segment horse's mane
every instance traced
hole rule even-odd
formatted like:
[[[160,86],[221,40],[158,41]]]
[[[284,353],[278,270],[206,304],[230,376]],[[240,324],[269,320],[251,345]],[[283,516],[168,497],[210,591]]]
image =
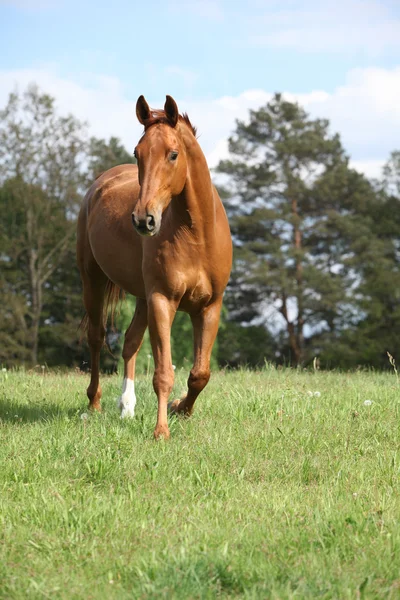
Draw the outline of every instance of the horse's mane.
[[[144,127],[145,131],[155,124],[161,123],[171,125],[170,121],[164,110],[160,109],[151,109],[151,115],[144,123]],[[179,121],[185,123],[189,128],[195,137],[197,133],[197,127],[193,126],[186,112],[181,115],[179,115]]]

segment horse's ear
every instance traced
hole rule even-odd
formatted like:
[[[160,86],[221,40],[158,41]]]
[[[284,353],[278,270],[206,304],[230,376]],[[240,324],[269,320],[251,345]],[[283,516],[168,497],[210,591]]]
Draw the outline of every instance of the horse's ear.
[[[143,95],[142,95],[138,98],[136,106],[136,114],[139,121],[142,125],[145,125],[145,122],[150,118],[151,114],[150,108],[148,104]]]
[[[170,123],[172,127],[175,127],[178,121],[179,114],[177,105],[175,101],[171,96],[167,95],[166,97],[166,101],[164,106],[164,110],[169,123]]]

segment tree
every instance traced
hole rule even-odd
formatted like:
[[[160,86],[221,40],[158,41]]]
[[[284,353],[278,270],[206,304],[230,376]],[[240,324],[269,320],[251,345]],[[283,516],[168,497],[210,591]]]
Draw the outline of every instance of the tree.
[[[108,142],[103,139],[99,139],[92,137],[89,144],[89,163],[87,175],[87,186],[90,186],[97,177],[103,172],[115,166],[123,164],[136,164],[136,160],[132,153],[128,152],[121,143],[119,139],[115,137],[111,137]]]
[[[392,152],[388,161],[385,165],[383,169],[383,181],[384,187],[389,196],[400,198],[400,149]]]
[[[344,348],[342,355],[346,360],[347,366],[362,365],[373,365],[379,368],[390,368],[387,355],[387,350],[399,360],[400,352],[399,332],[400,328],[400,243],[399,239],[400,223],[400,151],[394,151],[383,169],[383,180],[376,183],[375,202],[369,205],[370,224],[368,234],[365,238],[363,249],[358,248],[357,259],[360,282],[358,289],[360,311],[362,316],[356,326],[343,332],[341,343]]]
[[[242,326],[235,322],[227,322],[218,335],[218,362],[223,367],[227,366],[235,368],[241,366],[245,366],[249,368],[255,368],[264,366],[265,362],[275,362],[276,356],[277,346],[272,336],[264,327],[257,325]]]
[[[117,138],[111,138],[109,143],[95,138],[88,139],[85,125],[72,116],[60,116],[57,112],[54,99],[40,92],[33,84],[22,94],[10,94],[7,104],[0,112],[0,201],[2,209],[0,224],[0,297],[1,341],[0,360],[8,364],[35,365],[39,359],[48,363],[70,365],[82,362],[83,350],[78,344],[78,325],[83,313],[79,275],[75,263],[75,244],[76,218],[83,194],[92,182],[95,170],[104,170],[122,162],[132,162],[132,158],[125,150]]]
[[[266,307],[274,308],[275,320],[284,324],[290,350],[289,362],[296,365],[301,364],[315,352],[311,341],[327,333],[331,336],[350,318],[357,319],[357,308],[354,303],[354,291],[358,284],[354,258],[355,245],[368,234],[369,217],[366,206],[374,197],[374,190],[363,176],[350,169],[338,135],[330,134],[328,120],[312,119],[298,104],[286,101],[277,93],[266,106],[250,113],[249,123],[237,122],[236,131],[229,141],[230,159],[219,163],[218,171],[229,177],[229,183],[224,191],[225,203],[230,219],[235,249],[232,283],[228,289],[231,320],[248,324],[264,318]]]
[[[19,277],[15,305],[25,305],[24,316],[24,347],[29,349],[29,362],[35,364],[37,360],[40,317],[43,309],[43,291],[47,283],[65,254],[74,234],[73,216],[76,212],[79,200],[79,187],[82,180],[81,164],[86,150],[86,143],[82,124],[71,116],[59,117],[56,113],[53,99],[45,94],[41,94],[35,86],[30,86],[22,96],[12,93],[5,108],[0,111],[0,183],[4,185],[3,200],[9,209],[2,219],[2,260],[8,274],[14,269],[14,278]],[[2,288],[4,292],[5,283],[3,279]],[[27,357],[23,351],[23,361]],[[10,226],[14,235],[10,235]]]

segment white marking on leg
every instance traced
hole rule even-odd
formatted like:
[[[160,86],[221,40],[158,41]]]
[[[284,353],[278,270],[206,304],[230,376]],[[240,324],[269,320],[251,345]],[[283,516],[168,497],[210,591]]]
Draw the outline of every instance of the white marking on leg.
[[[136,400],[134,385],[134,381],[128,378],[124,378],[123,382],[122,395],[118,398],[117,402],[117,406],[121,412],[121,418],[133,417],[134,415]]]

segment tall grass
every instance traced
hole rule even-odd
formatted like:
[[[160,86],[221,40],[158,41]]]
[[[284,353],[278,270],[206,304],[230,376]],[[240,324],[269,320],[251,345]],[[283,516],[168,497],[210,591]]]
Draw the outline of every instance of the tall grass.
[[[115,404],[121,381],[115,376],[103,378],[103,414],[85,417],[87,376],[76,374],[50,374],[0,373],[0,598],[250,598],[400,598],[399,389],[395,373],[313,373],[267,368],[259,372],[216,373],[198,401],[192,420],[172,420],[170,441],[157,443],[151,438],[156,416],[156,404],[150,377],[142,376],[137,383],[138,408],[134,420],[120,421]],[[187,372],[176,372],[176,395],[184,388]]]

